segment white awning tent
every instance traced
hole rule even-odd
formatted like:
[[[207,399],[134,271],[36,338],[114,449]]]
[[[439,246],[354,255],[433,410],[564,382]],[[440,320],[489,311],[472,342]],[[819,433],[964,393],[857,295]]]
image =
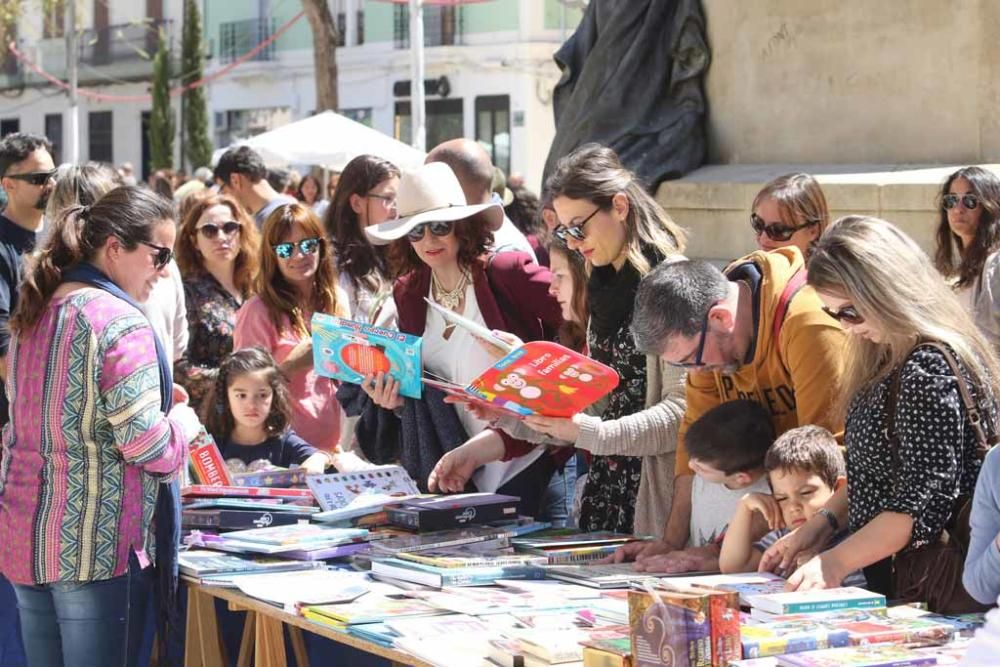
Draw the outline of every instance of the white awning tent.
[[[257,151],[269,167],[282,167],[290,165],[315,165],[339,171],[351,160],[359,155],[370,154],[389,160],[404,170],[413,169],[423,164],[425,157],[424,153],[387,135],[332,111],[325,111],[312,116],[238,142],[233,145],[247,145]],[[213,165],[225,151],[230,147],[215,151]]]

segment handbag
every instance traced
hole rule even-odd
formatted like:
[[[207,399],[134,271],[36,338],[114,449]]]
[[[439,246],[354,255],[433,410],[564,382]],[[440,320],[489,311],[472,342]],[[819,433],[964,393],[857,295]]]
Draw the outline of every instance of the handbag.
[[[990,608],[975,601],[964,589],[962,577],[970,537],[969,519],[972,503],[971,495],[962,494],[955,501],[950,517],[938,541],[915,549],[905,549],[892,557],[890,595],[903,602],[925,602],[934,613],[957,614],[985,611]],[[981,460],[997,440],[973,395],[952,350],[942,343],[934,341],[923,341],[914,347],[929,346],[941,352],[957,380],[960,396],[969,421],[977,440],[976,455]],[[895,431],[896,410],[901,380],[901,368],[897,368],[892,377],[887,403],[886,433],[891,451],[894,476],[898,482],[900,466],[898,437]]]

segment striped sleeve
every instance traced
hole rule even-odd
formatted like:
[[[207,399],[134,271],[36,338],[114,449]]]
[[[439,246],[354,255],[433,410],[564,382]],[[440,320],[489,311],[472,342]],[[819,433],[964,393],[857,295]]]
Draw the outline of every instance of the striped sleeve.
[[[125,461],[152,473],[173,473],[184,460],[185,444],[181,428],[173,426],[161,410],[160,381],[152,329],[137,314],[133,317],[127,315],[119,318],[105,329],[103,337],[103,355],[100,390],[106,416],[113,433],[113,440]]]

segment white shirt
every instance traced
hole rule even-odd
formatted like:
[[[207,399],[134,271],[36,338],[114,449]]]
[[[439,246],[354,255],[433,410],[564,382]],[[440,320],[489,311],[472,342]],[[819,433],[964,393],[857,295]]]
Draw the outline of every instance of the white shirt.
[[[175,262],[172,259],[168,266],[169,276],[158,280],[154,285],[146,302],[142,304],[142,308],[166,352],[174,362],[185,353],[188,345],[189,333],[182,277]]]
[[[446,324],[442,316],[428,307],[422,350],[422,362],[425,369],[435,375],[465,386],[492,365],[494,361],[466,328],[455,326],[447,340],[443,336]],[[484,465],[472,476],[477,488],[480,492],[493,492],[520,473],[544,453],[544,449],[539,447],[520,457],[507,461],[497,461]],[[488,423],[477,419],[473,413],[460,406],[456,406],[456,414],[470,438],[488,427]],[[471,284],[466,288],[464,316],[487,327],[478,306],[474,288]]]
[[[748,487],[737,489],[729,489],[725,485],[706,482],[700,475],[694,475],[692,487],[692,509],[690,521],[690,532],[688,546],[699,547],[714,543],[724,533],[744,494],[757,492],[770,495],[771,491],[766,474]]]

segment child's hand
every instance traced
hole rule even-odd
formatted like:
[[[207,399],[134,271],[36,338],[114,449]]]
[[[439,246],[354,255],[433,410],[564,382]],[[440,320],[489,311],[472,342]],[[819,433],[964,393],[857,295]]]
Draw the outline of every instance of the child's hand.
[[[770,531],[785,527],[781,510],[776,500],[771,495],[759,493],[749,493],[744,495],[740,502],[745,509],[751,512],[759,512],[767,522]]]
[[[332,461],[331,457],[325,452],[319,451],[310,456],[299,465],[308,474],[323,474],[326,468]]]

